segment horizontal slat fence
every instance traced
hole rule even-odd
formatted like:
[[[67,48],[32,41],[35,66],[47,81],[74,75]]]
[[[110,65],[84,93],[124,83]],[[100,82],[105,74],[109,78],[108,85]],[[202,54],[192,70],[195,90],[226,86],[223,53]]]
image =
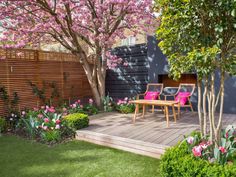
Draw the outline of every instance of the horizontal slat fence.
[[[6,50],[0,49],[0,85],[4,85],[12,99],[13,92],[17,92],[19,96],[19,103],[17,109],[30,108],[40,105],[40,100],[34,95],[31,87],[29,81],[37,85],[41,89],[43,85],[43,82],[48,83],[47,85],[52,82],[56,83],[59,94],[62,99],[67,100],[73,101],[76,99],[86,99],[92,96],[91,90],[84,71],[81,65],[78,61],[74,55],[65,53],[47,52],[43,51],[31,50],[23,49],[25,50],[18,50],[8,49]],[[5,114],[4,108],[4,104],[2,100],[0,100],[0,116]],[[52,90],[48,85],[46,88],[46,96],[48,99],[51,95]]]
[[[131,97],[130,98],[135,96],[139,93],[143,93],[145,91],[147,83],[148,83],[148,73],[149,67],[147,55],[147,45],[145,44],[137,44],[139,45],[125,47],[127,46],[122,47],[118,47],[112,50],[113,54],[123,59],[123,60],[122,64],[118,67],[114,69],[111,69],[107,71],[106,82],[106,93],[113,98],[116,99],[127,97]],[[128,63],[128,65],[123,65],[123,61],[124,62]]]

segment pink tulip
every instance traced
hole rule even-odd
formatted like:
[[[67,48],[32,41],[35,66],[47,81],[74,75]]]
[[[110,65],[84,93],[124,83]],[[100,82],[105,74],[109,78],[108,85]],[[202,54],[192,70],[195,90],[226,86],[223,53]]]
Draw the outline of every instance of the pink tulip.
[[[202,148],[201,146],[197,146],[193,147],[192,151],[195,157],[200,157],[201,156]]]
[[[51,107],[52,108],[48,108],[47,110],[52,113],[55,113],[55,109]]]
[[[43,115],[42,114],[38,114],[38,118],[43,118]]]
[[[60,125],[58,123],[55,127],[55,129],[60,129]]]
[[[67,109],[65,108],[63,108],[63,112],[67,111]]]
[[[93,99],[90,98],[89,100],[89,104],[93,104]]]
[[[49,122],[49,119],[48,118],[44,118],[44,122],[47,123]]]
[[[81,100],[77,100],[77,103],[80,104],[81,102]]]
[[[56,124],[60,124],[61,121],[58,119],[56,120]]]
[[[46,126],[41,127],[45,130],[47,130],[49,128]]]
[[[220,146],[219,149],[221,152],[222,154],[223,152],[223,154],[227,152],[227,151],[224,147]]]

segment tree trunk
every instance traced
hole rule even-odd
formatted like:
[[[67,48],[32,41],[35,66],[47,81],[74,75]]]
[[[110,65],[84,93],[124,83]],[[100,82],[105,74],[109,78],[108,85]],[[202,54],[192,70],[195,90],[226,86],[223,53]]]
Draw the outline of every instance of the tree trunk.
[[[83,68],[85,72],[89,83],[91,88],[92,92],[96,105],[100,108],[102,107],[102,99],[105,95],[105,76],[100,72],[98,71],[102,68],[99,68],[97,64],[95,62],[92,67],[87,61],[86,59],[82,64]]]
[[[204,82],[204,86],[203,101],[203,132],[205,138],[207,135],[207,108],[206,101],[208,93],[208,78],[206,78]]]
[[[201,136],[204,136],[203,126],[202,115],[202,111],[201,107],[202,101],[202,94],[201,90],[202,86],[201,80],[196,81],[198,82],[198,112],[199,120],[200,130]]]
[[[221,74],[220,89],[220,107],[219,118],[217,126],[215,130],[215,140],[219,146],[221,136],[221,132],[222,124],[223,115],[224,99],[224,91],[225,93],[224,89],[225,75],[225,74],[222,70]]]

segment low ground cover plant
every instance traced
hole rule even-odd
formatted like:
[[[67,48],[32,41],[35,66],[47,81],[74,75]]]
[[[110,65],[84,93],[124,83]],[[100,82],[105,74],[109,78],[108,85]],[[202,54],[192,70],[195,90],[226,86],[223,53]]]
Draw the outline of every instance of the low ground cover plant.
[[[167,150],[165,154],[162,156],[161,163],[161,170],[162,176],[221,176],[228,177],[236,175],[236,129],[230,124],[226,129],[222,130],[222,135],[221,140],[219,146],[213,142],[209,141],[208,137],[201,138],[200,133],[194,133],[190,136],[186,137],[183,142]]]
[[[0,134],[5,131],[6,127],[6,120],[4,118],[0,117]]]

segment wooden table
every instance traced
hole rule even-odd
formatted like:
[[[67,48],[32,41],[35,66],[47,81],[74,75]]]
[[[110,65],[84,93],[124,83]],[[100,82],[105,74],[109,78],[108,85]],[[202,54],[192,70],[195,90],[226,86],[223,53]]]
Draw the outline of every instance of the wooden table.
[[[143,107],[143,111],[142,116],[144,117],[146,109],[146,106],[149,105],[159,106],[164,107],[164,112],[166,119],[167,123],[167,127],[169,127],[169,112],[168,107],[171,107],[173,112],[174,120],[176,123],[176,114],[174,106],[175,104],[179,104],[178,103],[177,101],[159,100],[148,100],[140,99],[138,100],[134,100],[129,102],[135,104],[136,108],[135,106],[135,111],[133,119],[134,124],[136,120],[136,116],[139,111],[139,105],[142,105]]]

